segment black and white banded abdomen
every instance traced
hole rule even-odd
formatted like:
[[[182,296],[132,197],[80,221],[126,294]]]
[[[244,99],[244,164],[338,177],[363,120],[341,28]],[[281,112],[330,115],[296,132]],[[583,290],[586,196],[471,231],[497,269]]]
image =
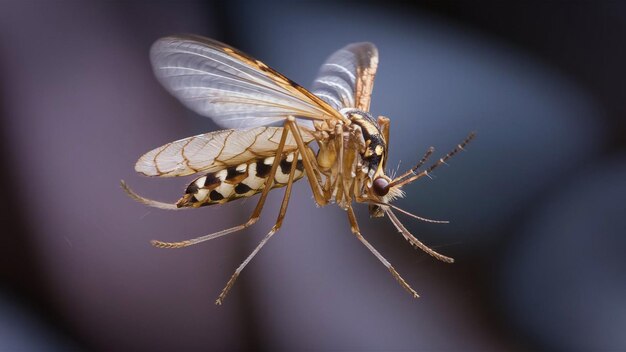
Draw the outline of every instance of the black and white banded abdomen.
[[[183,197],[176,203],[177,207],[197,207],[215,204],[221,204],[244,197],[249,197],[262,191],[276,157],[272,157],[253,159],[246,163],[209,173],[197,178],[189,184]],[[298,160],[294,160],[294,153],[289,153],[282,158],[274,176],[273,188],[283,187],[287,184],[291,170],[295,165],[294,181],[301,179],[304,175],[301,154],[298,155]]]

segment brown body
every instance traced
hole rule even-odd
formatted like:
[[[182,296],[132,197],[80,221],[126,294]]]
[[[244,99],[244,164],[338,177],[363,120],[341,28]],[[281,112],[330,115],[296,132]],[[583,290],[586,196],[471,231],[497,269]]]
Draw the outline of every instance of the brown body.
[[[371,188],[372,182],[375,178],[384,177],[384,169],[387,148],[386,139],[381,130],[385,130],[387,119],[380,117],[377,123],[367,112],[352,110],[345,113],[348,124],[341,122],[330,125],[322,122],[315,125],[319,139],[314,139],[317,143],[316,165],[315,169],[318,180],[322,186],[325,199],[336,204],[345,209],[355,198],[359,199],[368,195],[367,190]],[[251,196],[262,191],[276,155],[262,158],[254,158],[236,166],[232,166],[208,173],[193,180],[186,189],[185,193],[176,204],[179,207],[198,207],[215,204],[221,204],[241,198]],[[288,181],[290,171],[294,163],[294,152],[281,156],[279,167],[274,176],[272,188],[284,187]],[[305,176],[301,153],[295,163],[296,167],[294,182]],[[307,154],[314,155],[313,150],[307,145]]]
[[[262,191],[269,176],[275,156],[265,158],[253,159],[237,166],[233,166],[214,172],[208,173],[193,180],[186,189],[185,194],[176,203],[177,207],[198,207],[215,204],[221,204],[245,197],[249,197]],[[291,168],[295,166],[294,181],[304,177],[302,159],[294,159],[294,152],[282,157],[278,168],[273,178],[272,188],[285,187],[288,181]]]
[[[442,222],[422,218],[399,209],[389,202],[403,195],[401,188],[431,172],[461,150],[473,137],[473,133],[452,151],[424,170],[417,172],[434,151],[431,147],[415,167],[392,179],[385,172],[388,154],[390,120],[385,117],[373,118],[369,111],[372,90],[378,64],[378,51],[372,43],[350,44],[331,55],[323,65],[310,91],[298,85],[262,62],[220,42],[197,36],[173,36],[158,40],[150,50],[154,73],[166,89],[192,110],[213,120],[228,129],[190,137],[165,144],[146,153],[136,163],[135,170],[147,176],[170,177],[199,174],[187,187],[183,196],[174,204],[160,202],[145,198],[134,192],[122,181],[122,186],[129,196],[143,204],[163,209],[195,208],[215,204],[221,204],[260,193],[257,205],[247,221],[243,224],[195,238],[178,242],[151,241],[158,248],[182,248],[213,239],[245,229],[258,221],[270,189],[282,187],[286,188],[275,225],[233,274],[215,303],[221,304],[240,273],[265,244],[279,229],[286,214],[293,182],[306,177],[316,203],[320,206],[335,203],[346,212],[352,233],[389,271],[394,278],[414,297],[419,296],[393,267],[361,234],[353,208],[354,203],[368,203],[371,217],[387,216],[400,234],[412,245],[439,260],[450,263],[454,260],[435,252],[412,235],[397,218],[392,209],[427,222]]]

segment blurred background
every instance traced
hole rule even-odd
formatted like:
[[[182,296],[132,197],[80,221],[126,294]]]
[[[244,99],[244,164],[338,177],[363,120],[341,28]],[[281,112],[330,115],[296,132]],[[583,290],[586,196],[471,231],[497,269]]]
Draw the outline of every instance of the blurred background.
[[[4,1],[0,6],[0,156],[2,164],[0,262],[0,350],[271,350],[449,350],[626,350],[626,105],[626,6],[618,2],[525,2],[521,3],[434,1],[413,5],[388,1],[341,3],[333,2],[156,2]],[[212,122],[185,109],[158,84],[151,71],[147,52],[156,38],[177,33],[193,33],[217,39],[252,54],[307,88],[326,57],[349,42],[372,41],[379,47],[380,59],[371,112],[392,118],[389,168],[408,169],[431,144],[443,155],[474,130],[479,137],[446,167],[406,188],[407,196],[395,204],[421,216],[452,221],[447,225],[426,224],[401,216],[406,226],[421,240],[457,260],[453,265],[438,262],[410,247],[386,219],[369,219],[366,207],[357,209],[362,232],[422,296],[414,301],[393,279],[383,266],[351,235],[345,214],[335,206],[316,209],[306,182],[297,183],[283,228],[247,267],[220,308],[213,303],[232,272],[273,225],[282,194],[272,192],[260,222],[248,230],[186,249],[163,250],[150,247],[151,238],[177,242],[245,222],[257,199],[189,211],[171,212],[148,208],[129,199],[118,186],[121,178],[147,197],[174,202],[181,194],[189,179],[151,179],[134,174],[133,164],[142,153],[167,142],[219,128]]]

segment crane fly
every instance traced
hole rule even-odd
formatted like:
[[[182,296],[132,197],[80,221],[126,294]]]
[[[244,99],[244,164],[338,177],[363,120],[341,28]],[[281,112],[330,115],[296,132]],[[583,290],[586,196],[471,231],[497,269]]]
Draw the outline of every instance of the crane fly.
[[[399,284],[415,298],[420,297],[386,259],[362,236],[353,209],[353,203],[367,203],[371,217],[388,217],[396,229],[411,245],[444,262],[452,263],[453,259],[436,252],[415,238],[399,220],[394,210],[427,222],[445,222],[426,219],[409,213],[391,204],[393,200],[404,195],[402,187],[430,174],[435,169],[464,148],[475,135],[470,135],[453,150],[428,167],[420,171],[433,152],[432,146],[414,167],[397,177],[390,177],[385,171],[388,155],[390,119],[383,116],[373,117],[369,111],[372,90],[378,63],[378,51],[372,43],[350,44],[331,55],[321,68],[311,90],[307,90],[265,64],[223,43],[198,36],[187,35],[161,38],[152,46],[150,55],[155,75],[164,87],[187,107],[199,114],[207,117],[227,129],[198,135],[171,142],[152,150],[140,157],[135,166],[137,172],[146,176],[169,177],[197,175],[176,203],[164,203],[143,197],[132,191],[122,180],[122,187],[129,196],[146,205],[163,209],[194,208],[227,202],[260,194],[257,204],[246,223],[192,239],[179,242],[151,241],[158,248],[182,248],[213,239],[245,229],[258,221],[270,189],[284,187],[284,194],[275,225],[236,270],[216,300],[216,304],[221,304],[243,269],[281,226],[287,210],[293,183],[303,177],[308,180],[314,199],[319,207],[333,202],[346,212],[352,233],[382,262]]]

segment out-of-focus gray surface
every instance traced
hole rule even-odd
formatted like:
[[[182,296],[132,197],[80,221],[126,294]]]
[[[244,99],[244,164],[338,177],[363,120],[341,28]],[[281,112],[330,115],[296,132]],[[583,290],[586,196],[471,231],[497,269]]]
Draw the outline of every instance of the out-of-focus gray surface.
[[[511,255],[501,269],[503,296],[510,307],[509,314],[536,337],[547,342],[551,349],[578,350],[621,350],[626,344],[623,329],[626,325],[626,307],[623,302],[626,295],[626,268],[624,261],[626,220],[623,203],[626,198],[626,156],[619,155],[602,161],[597,168],[582,170],[543,204],[539,205],[526,224],[519,229],[520,235],[506,252]],[[515,277],[516,281],[510,280],[509,276]]]
[[[499,37],[426,13],[410,13],[327,3],[257,4],[146,3],[12,2],[0,12],[0,72],[5,153],[16,165],[4,165],[16,183],[10,185],[19,199],[12,201],[27,224],[28,233],[11,233],[29,239],[50,305],[64,327],[61,333],[50,318],[17,325],[23,331],[10,336],[50,336],[50,349],[78,345],[99,350],[230,350],[260,348],[271,350],[400,350],[623,349],[626,345],[620,332],[624,326],[623,220],[624,158],[602,156],[607,147],[606,110],[588,88],[552,64]],[[133,174],[133,164],[142,153],[169,141],[216,129],[211,121],[193,114],[165,92],[152,75],[147,50],[158,37],[178,33],[194,33],[228,41],[307,87],[328,55],[348,43],[368,40],[379,46],[380,62],[371,111],[392,118],[390,168],[401,162],[400,172],[412,166],[432,144],[442,156],[473,130],[479,135],[469,148],[436,172],[433,179],[421,180],[407,187],[407,197],[396,204],[425,217],[452,220],[450,225],[425,224],[400,215],[406,226],[425,242],[458,259],[454,265],[444,264],[412,249],[385,219],[369,219],[365,208],[357,210],[361,228],[366,236],[423,297],[413,301],[373,256],[350,233],[345,213],[334,206],[316,209],[306,182],[297,182],[283,228],[244,271],[221,308],[212,304],[233,271],[273,224],[281,197],[280,191],[271,194],[261,221],[251,229],[183,250],[161,250],[150,247],[149,239],[183,240],[245,222],[257,198],[223,206],[176,212],[149,209],[129,199],[118,186],[123,178],[140,193],[161,200],[176,200],[189,179],[150,179]],[[0,326],[10,325],[25,305],[16,303],[14,313],[0,316]],[[14,340],[2,339],[0,349],[11,348]],[[22,346],[35,351],[38,344]]]

